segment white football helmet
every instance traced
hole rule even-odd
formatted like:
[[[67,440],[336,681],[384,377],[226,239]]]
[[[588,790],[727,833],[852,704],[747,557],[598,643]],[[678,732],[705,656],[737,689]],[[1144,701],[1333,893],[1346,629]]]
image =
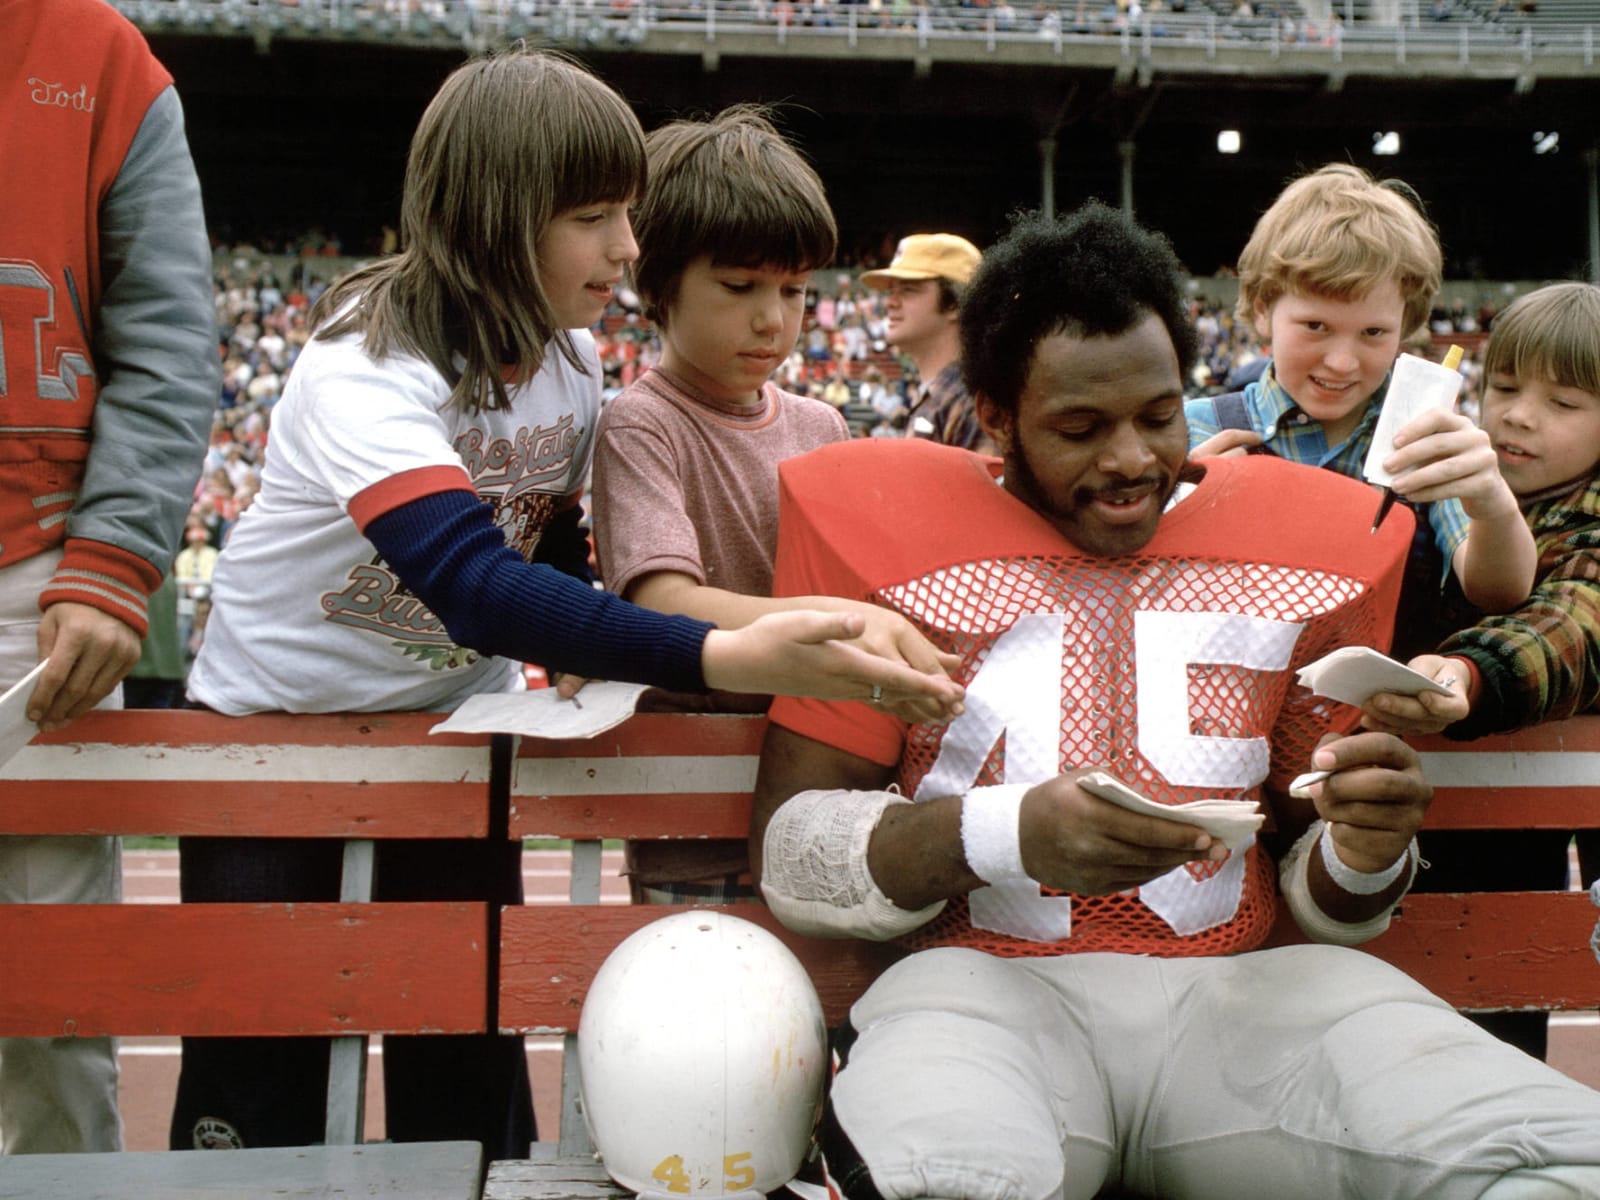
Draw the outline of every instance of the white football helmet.
[[[585,1123],[612,1179],[649,1200],[712,1198],[771,1192],[792,1180],[804,1158],[820,1111],[828,1053],[822,1007],[805,969],[776,936],[747,920],[708,910],[669,915],[634,932],[611,952],[591,984],[581,1014],[577,1042]]]

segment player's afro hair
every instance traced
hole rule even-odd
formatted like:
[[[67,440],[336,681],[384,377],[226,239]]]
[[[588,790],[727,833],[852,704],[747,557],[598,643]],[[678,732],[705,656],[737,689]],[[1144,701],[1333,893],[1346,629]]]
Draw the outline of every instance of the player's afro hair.
[[[1065,218],[1051,219],[1034,212],[1017,217],[1006,237],[988,250],[961,303],[960,326],[963,369],[969,390],[1014,413],[1038,342],[1057,331],[1080,337],[1118,335],[1131,329],[1153,311],[1171,335],[1184,379],[1188,378],[1197,354],[1197,339],[1187,314],[1182,266],[1165,236],[1142,228],[1122,213],[1093,200]]]

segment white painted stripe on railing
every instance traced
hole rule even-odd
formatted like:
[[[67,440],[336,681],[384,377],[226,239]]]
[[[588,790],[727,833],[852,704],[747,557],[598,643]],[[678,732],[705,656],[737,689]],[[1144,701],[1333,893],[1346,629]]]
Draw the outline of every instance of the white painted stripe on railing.
[[[95,780],[126,782],[184,781],[245,782],[436,782],[487,783],[490,759],[485,748],[450,746],[323,746],[281,745],[121,746],[100,744],[26,747],[0,769],[0,779]]]
[[[691,792],[750,792],[754,789],[758,759],[755,755],[647,756],[621,758],[519,759],[511,794],[515,796],[566,795],[646,795]]]
[[[758,756],[691,756],[521,759],[512,792],[517,796],[675,793],[688,791],[711,792],[747,792],[753,789]],[[1459,752],[1426,752],[1420,755],[1425,777],[1437,787],[1600,787],[1600,752],[1564,751],[1536,752],[1488,752],[1464,750]]]
[[[1424,777],[1435,787],[1527,787],[1600,788],[1600,752],[1566,751],[1522,752],[1518,751],[1478,752],[1465,750],[1457,752],[1425,752],[1420,754]]]
[[[116,1049],[118,1056],[132,1058],[178,1058],[181,1052],[181,1044],[177,1038],[142,1043],[132,1043],[125,1039],[119,1039]],[[525,1052],[531,1054],[558,1053],[563,1049],[559,1035],[545,1038],[528,1037],[525,1041]],[[382,1057],[382,1045],[374,1039],[368,1046],[368,1057]]]

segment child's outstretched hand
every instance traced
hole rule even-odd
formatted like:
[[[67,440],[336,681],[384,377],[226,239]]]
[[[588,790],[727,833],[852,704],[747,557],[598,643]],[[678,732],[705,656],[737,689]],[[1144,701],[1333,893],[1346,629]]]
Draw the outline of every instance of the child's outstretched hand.
[[[1521,517],[1516,497],[1500,474],[1496,455],[1487,432],[1458,412],[1432,409],[1411,419],[1394,434],[1394,452],[1382,462],[1385,470],[1400,476],[1393,485],[1396,492],[1413,502],[1424,503],[1453,498],[1460,501],[1468,517],[1474,520]]]
[[[1467,716],[1470,710],[1466,670],[1458,661],[1425,653],[1413,659],[1406,665],[1450,689],[1451,695],[1447,697],[1434,692],[1423,692],[1415,696],[1386,692],[1376,693],[1362,708],[1362,726],[1367,729],[1399,735],[1436,733]]]
[[[740,628],[712,630],[703,647],[703,671],[708,687],[721,690],[864,701],[897,709],[908,702],[922,702],[947,721],[961,712],[964,689],[941,671],[928,673],[902,662],[874,655],[853,642],[864,634],[867,622],[859,612],[823,612],[799,609],[770,613]]]
[[[961,665],[960,656],[942,651],[925,637],[914,625],[899,613],[870,604],[850,602],[849,611],[859,612],[865,623],[864,632],[852,642],[869,653],[892,662],[900,662],[927,675],[946,676]],[[912,723],[945,723],[957,715],[948,704],[924,696],[908,696],[896,699],[886,696],[879,706]]]
[[[555,687],[561,699],[572,700],[590,679],[586,677],[571,673],[556,673],[551,675],[550,681]]]

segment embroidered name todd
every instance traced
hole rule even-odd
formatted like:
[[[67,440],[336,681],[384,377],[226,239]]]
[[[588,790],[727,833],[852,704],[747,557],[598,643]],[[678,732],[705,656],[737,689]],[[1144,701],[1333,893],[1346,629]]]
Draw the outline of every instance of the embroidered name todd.
[[[67,108],[91,114],[95,109],[96,98],[88,94],[86,84],[80,84],[74,91],[67,84],[47,81],[37,77],[29,76],[28,81],[30,88],[29,98],[36,104],[46,107]]]

